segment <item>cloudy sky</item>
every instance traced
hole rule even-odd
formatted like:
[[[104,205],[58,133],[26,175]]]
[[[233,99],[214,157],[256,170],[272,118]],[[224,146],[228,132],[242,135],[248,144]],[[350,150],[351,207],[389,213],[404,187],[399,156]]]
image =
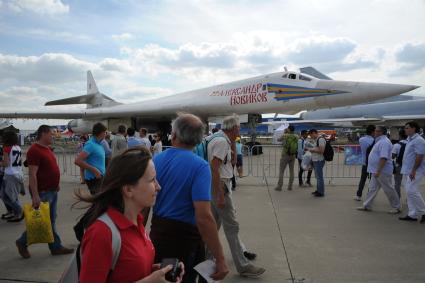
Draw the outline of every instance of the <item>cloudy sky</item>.
[[[17,111],[42,110],[45,101],[85,94],[87,70],[92,70],[100,90],[118,101],[127,103],[281,70],[286,66],[292,70],[310,64],[333,78],[340,79],[415,84],[425,86],[425,0],[359,0],[355,1],[309,0],[254,1],[242,0],[223,1],[201,0],[176,1],[100,0],[0,0],[0,111],[13,109]],[[20,122],[18,126],[28,128],[34,122]],[[425,93],[422,88],[413,93],[420,94]]]

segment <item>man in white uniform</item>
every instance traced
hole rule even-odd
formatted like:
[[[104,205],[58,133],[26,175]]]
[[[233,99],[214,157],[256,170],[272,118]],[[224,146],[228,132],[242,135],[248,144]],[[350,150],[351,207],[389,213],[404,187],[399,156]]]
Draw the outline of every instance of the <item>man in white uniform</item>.
[[[400,213],[400,200],[394,188],[392,176],[393,171],[392,158],[391,154],[392,150],[392,146],[391,142],[387,137],[387,128],[378,125],[375,130],[375,143],[368,157],[368,163],[367,172],[372,175],[369,185],[369,191],[363,204],[363,206],[356,208],[359,210],[370,211],[374,200],[380,188],[382,188],[388,199],[392,208],[389,212],[391,214],[395,214]]]
[[[407,195],[408,213],[405,217],[400,217],[399,220],[412,221],[419,220],[420,223],[425,223],[425,202],[419,190],[420,185],[425,173],[425,159],[423,158],[425,154],[425,140],[419,135],[420,127],[416,122],[408,122],[405,126],[405,132],[408,137],[402,164],[401,174],[403,174],[404,186]]]

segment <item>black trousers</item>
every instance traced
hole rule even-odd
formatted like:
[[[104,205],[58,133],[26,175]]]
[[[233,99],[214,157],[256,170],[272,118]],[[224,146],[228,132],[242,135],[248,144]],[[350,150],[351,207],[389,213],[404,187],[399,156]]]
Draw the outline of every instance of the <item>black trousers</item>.
[[[358,186],[357,195],[359,197],[363,196],[362,195],[363,190],[368,176],[367,169],[367,165],[363,165],[362,168],[360,181]]]
[[[165,258],[177,258],[185,264],[185,273],[182,283],[195,283],[198,276],[198,274],[193,268],[198,264],[205,260],[205,246],[199,233],[197,227],[190,224],[178,221],[155,216],[152,217],[150,237],[155,248],[155,262],[160,263]],[[204,282],[202,279],[198,282]]]
[[[90,194],[94,195],[94,194],[100,190],[102,183],[102,178],[100,179],[98,179],[94,178],[96,179],[85,180],[87,186],[90,192]]]
[[[304,171],[301,165],[302,163],[302,159],[298,159],[299,165],[299,171],[298,175],[299,181],[299,185],[302,185],[303,183],[303,173],[305,170]],[[306,183],[309,184],[310,184],[311,180],[312,170],[308,170]]]

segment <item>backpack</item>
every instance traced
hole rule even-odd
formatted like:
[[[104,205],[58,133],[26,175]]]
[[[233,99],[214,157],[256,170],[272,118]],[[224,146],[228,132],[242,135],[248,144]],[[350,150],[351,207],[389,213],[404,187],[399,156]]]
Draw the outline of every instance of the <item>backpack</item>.
[[[400,167],[402,166],[403,158],[406,146],[407,143],[403,143],[399,142],[400,146],[401,146],[398,154],[396,160],[396,165],[397,163]]]
[[[325,139],[325,143],[326,141],[324,152],[323,151],[324,160],[330,162],[328,161],[333,161],[334,153],[333,147],[329,144],[331,143]],[[319,140],[320,138],[318,138],[317,141],[317,147],[319,147]],[[324,139],[322,136],[321,138]]]
[[[285,138],[284,152],[288,154],[289,155],[296,155],[298,151],[298,137],[293,134],[288,134]]]
[[[219,132],[213,134],[209,136],[203,138],[203,140],[197,145],[195,147],[193,151],[195,154],[199,156],[206,161],[209,162],[208,157],[208,145],[214,138],[219,137],[223,137],[224,139],[224,135],[223,132],[219,131]]]
[[[369,157],[371,150],[372,152],[373,147],[375,144],[375,139],[372,144],[367,148],[366,153],[366,159],[365,163],[366,161],[366,166],[368,165]]]
[[[115,224],[106,212],[97,219],[103,222],[108,226],[111,231],[112,235],[112,255],[113,253],[111,268],[111,272],[115,268],[120,254],[121,246],[121,238],[120,233],[118,229]],[[58,283],[79,283],[79,276],[81,260],[81,250],[80,252],[81,245],[79,245],[75,253],[67,267],[63,273]]]

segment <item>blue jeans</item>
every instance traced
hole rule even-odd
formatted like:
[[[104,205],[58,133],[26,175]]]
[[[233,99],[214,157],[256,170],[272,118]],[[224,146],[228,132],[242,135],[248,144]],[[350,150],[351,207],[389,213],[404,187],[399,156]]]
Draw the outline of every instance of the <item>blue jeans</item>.
[[[50,250],[54,250],[58,249],[62,247],[60,238],[56,230],[56,226],[55,223],[57,215],[56,210],[57,212],[57,202],[58,196],[56,191],[50,191],[46,192],[40,192],[39,195],[42,202],[47,202],[49,203],[50,211],[50,216],[51,222],[54,238],[54,242],[48,244]],[[27,235],[26,230],[17,241],[21,244],[25,246],[27,246]]]
[[[5,175],[7,176],[3,176],[0,189],[0,196],[2,199],[8,212],[12,211],[15,216],[22,216],[23,210],[18,197],[19,193],[19,187],[24,184],[20,183],[21,179],[15,176],[11,176]]]
[[[313,161],[313,166],[317,182],[317,192],[322,193],[320,194],[324,195],[324,189],[325,191],[324,182],[323,170],[325,163],[325,161],[323,160],[321,161]]]

